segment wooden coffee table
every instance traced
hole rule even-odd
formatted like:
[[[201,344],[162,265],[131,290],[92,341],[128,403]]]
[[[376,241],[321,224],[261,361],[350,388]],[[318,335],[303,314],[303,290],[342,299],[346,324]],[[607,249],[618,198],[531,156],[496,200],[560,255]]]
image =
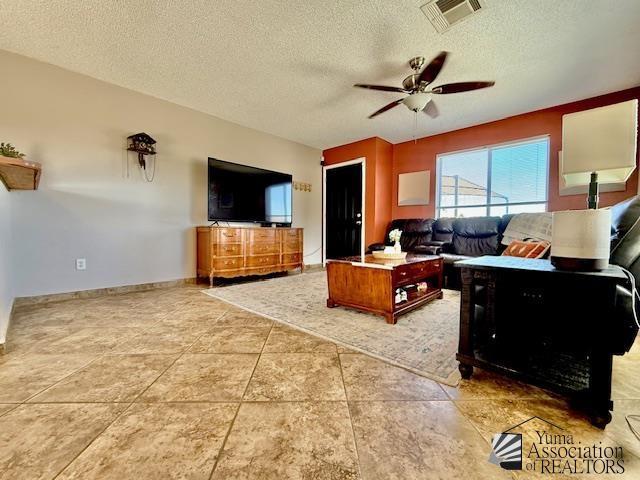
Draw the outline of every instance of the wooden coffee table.
[[[435,299],[442,298],[442,281],[443,261],[439,256],[410,255],[403,261],[379,260],[370,255],[327,261],[327,272],[329,295],[326,307],[344,306],[384,316],[388,324],[395,324],[398,316],[417,308]],[[406,288],[409,300],[395,304],[396,288]],[[425,282],[429,285],[427,291],[419,292],[415,286],[419,282]]]

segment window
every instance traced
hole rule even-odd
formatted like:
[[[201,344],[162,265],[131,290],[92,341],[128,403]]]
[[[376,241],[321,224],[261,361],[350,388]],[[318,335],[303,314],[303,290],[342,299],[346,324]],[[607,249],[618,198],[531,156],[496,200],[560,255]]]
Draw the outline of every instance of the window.
[[[455,153],[439,155],[437,159],[437,217],[445,217],[499,216],[510,213],[537,212],[545,212],[547,207],[549,141],[547,137]]]

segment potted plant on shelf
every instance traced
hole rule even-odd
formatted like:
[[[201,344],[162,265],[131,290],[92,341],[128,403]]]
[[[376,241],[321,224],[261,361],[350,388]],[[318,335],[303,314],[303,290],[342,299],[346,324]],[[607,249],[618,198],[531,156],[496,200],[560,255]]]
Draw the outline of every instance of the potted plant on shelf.
[[[17,151],[13,145],[9,143],[0,143],[0,155],[5,157],[12,158],[17,158],[22,159],[26,154]]]
[[[8,190],[34,190],[38,189],[41,170],[41,164],[25,160],[25,154],[17,150],[12,144],[2,142],[0,145],[0,183],[4,184]]]

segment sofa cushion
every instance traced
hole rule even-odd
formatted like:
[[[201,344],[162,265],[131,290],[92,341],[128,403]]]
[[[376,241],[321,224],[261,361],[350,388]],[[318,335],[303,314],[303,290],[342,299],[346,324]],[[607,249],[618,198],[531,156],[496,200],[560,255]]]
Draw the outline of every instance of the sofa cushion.
[[[432,228],[434,221],[433,219],[404,219],[402,223],[395,221],[392,222],[391,226],[398,225],[394,227],[402,230],[402,235],[400,241],[403,251],[413,251],[418,246],[430,241],[432,236]],[[388,241],[388,236],[386,240]]]
[[[454,253],[461,255],[475,256],[490,255],[497,255],[498,251],[501,217],[473,217],[471,218],[458,218],[453,223],[453,247]]]
[[[453,232],[453,223],[455,220],[455,218],[441,218],[434,221],[433,227],[432,239],[433,241],[448,242],[452,242]]]

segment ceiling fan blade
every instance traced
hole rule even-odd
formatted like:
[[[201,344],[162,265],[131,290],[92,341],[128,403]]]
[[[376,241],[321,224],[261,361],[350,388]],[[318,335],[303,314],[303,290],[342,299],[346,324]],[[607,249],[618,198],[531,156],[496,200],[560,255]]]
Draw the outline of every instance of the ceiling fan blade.
[[[354,87],[375,90],[391,92],[404,93],[408,93],[407,91],[403,89],[398,87],[384,86],[377,85],[361,84],[355,84]]]
[[[403,98],[390,103],[386,105],[369,116],[368,118],[371,119],[379,115],[380,114],[385,112],[395,107],[401,103],[405,99]]]
[[[485,88],[491,87],[496,83],[492,81],[476,81],[474,82],[462,82],[446,84],[435,87],[431,90],[431,93],[438,94],[448,94],[457,93],[475,90]]]
[[[424,83],[428,84],[433,82],[436,78],[445,64],[448,54],[449,53],[445,51],[441,51],[422,71],[418,79],[418,83]]]
[[[432,99],[427,105],[423,111],[430,117],[434,119],[438,117],[439,115],[439,111],[434,101]]]

